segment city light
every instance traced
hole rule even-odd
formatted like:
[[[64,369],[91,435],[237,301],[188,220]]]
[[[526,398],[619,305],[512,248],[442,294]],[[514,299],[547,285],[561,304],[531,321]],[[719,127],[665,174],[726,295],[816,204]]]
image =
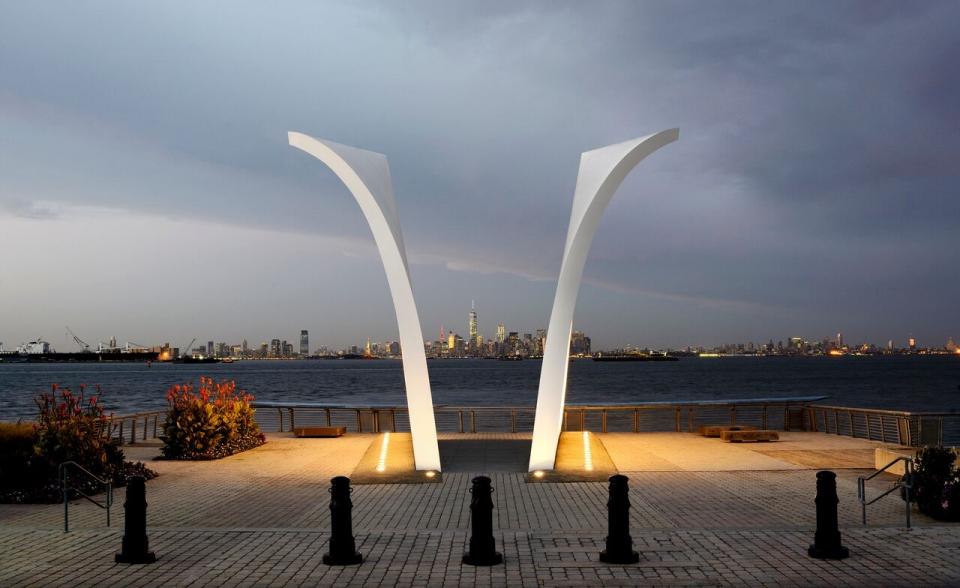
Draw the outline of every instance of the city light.
[[[376,472],[384,472],[386,468],[386,462],[388,451],[390,433],[386,431],[383,435],[383,438],[379,455],[378,462],[376,468]]]

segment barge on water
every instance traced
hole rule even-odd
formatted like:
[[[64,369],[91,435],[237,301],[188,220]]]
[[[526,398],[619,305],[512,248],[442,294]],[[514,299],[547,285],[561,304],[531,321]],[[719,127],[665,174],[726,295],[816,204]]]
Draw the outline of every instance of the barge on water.
[[[605,354],[599,353],[593,357],[593,361],[622,362],[651,362],[674,361],[678,361],[677,357],[666,355],[651,355],[630,353],[624,354]]]
[[[128,352],[56,352],[21,354],[11,353],[0,355],[0,362],[7,363],[69,362],[150,362],[158,360],[159,352],[144,351]]]

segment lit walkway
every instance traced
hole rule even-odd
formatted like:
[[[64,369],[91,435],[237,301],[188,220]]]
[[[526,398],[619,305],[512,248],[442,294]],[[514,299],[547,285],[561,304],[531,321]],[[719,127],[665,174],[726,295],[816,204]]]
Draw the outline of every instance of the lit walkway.
[[[821,459],[847,460],[868,448],[861,441],[816,434],[787,435],[780,444],[733,445],[688,435],[600,435],[615,463],[631,478],[632,530],[642,563],[632,566],[607,566],[596,559],[605,535],[605,483],[528,484],[522,473],[493,472],[496,538],[507,563],[493,568],[473,568],[459,563],[469,534],[469,481],[476,472],[446,472],[442,484],[357,486],[353,494],[355,534],[367,561],[358,567],[326,567],[320,561],[329,534],[328,479],[334,475],[350,473],[377,436],[352,434],[338,439],[295,439],[274,434],[263,448],[216,462],[151,462],[162,475],[147,485],[151,545],[161,560],[150,567],[113,565],[113,553],[120,547],[121,528],[103,528],[103,514],[91,505],[77,503],[70,512],[75,532],[62,534],[62,506],[0,506],[0,586],[43,585],[350,585],[633,585],[642,581],[681,585],[772,584],[812,585],[944,585],[960,583],[960,527],[936,525],[916,514],[914,531],[902,531],[903,503],[891,495],[870,509],[870,528],[861,528],[856,500],[856,469],[838,469],[841,526],[851,559],[827,563],[807,558],[806,548],[813,538],[814,471],[798,463],[812,458],[797,455],[806,447]],[[523,440],[527,435],[487,435],[481,437]],[[122,492],[114,514],[122,522]],[[890,477],[874,486],[877,493],[892,481]],[[127,454],[148,453],[152,449],[129,449]]]

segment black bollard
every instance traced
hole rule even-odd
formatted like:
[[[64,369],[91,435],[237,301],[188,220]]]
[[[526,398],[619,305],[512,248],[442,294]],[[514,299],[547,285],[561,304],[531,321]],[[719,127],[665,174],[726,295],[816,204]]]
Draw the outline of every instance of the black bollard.
[[[115,554],[115,563],[146,564],[153,563],[157,560],[155,554],[149,550],[149,542],[146,532],[146,513],[147,503],[145,499],[145,478],[141,476],[132,476],[127,480],[126,499],[124,505],[124,511],[125,525],[121,551]]]
[[[815,535],[815,542],[808,548],[808,555],[813,558],[824,559],[842,559],[849,556],[849,550],[841,545],[841,535],[838,529],[838,517],[837,510],[838,498],[836,488],[836,475],[833,471],[825,471],[817,472],[816,519],[817,527]]]
[[[496,551],[492,527],[492,514],[493,508],[491,478],[484,476],[473,477],[471,490],[472,496],[470,508],[471,512],[472,530],[468,552],[464,554],[462,560],[464,564],[479,566],[491,566],[503,563],[503,555]]]
[[[629,496],[628,477],[618,474],[609,477],[608,520],[608,535],[606,539],[606,549],[600,553],[600,560],[605,563],[620,564],[630,564],[639,562],[639,554],[633,550],[632,538],[629,532],[629,515],[630,505]]]
[[[331,500],[330,504],[332,533],[329,544],[329,552],[323,556],[323,563],[327,565],[354,565],[362,563],[363,559],[362,554],[356,551],[356,546],[352,526],[352,508],[350,478],[343,476],[332,477],[330,490]]]

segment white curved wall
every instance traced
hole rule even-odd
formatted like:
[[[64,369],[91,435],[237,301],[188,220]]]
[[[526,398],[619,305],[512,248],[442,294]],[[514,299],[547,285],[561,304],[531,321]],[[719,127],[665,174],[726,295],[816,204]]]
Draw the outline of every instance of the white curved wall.
[[[568,357],[575,307],[587,255],[602,214],[618,187],[629,172],[648,155],[679,138],[679,129],[668,129],[648,136],[582,153],[564,253],[549,325],[542,364],[529,466],[529,471],[554,469],[557,446],[562,427],[569,361]]]
[[[384,266],[397,317],[411,432],[416,470],[437,470],[441,468],[431,392],[421,328],[413,294],[387,159],[384,155],[314,138],[298,132],[289,132],[288,136],[289,144],[315,157],[329,167],[347,187],[358,203],[371,229]]]

